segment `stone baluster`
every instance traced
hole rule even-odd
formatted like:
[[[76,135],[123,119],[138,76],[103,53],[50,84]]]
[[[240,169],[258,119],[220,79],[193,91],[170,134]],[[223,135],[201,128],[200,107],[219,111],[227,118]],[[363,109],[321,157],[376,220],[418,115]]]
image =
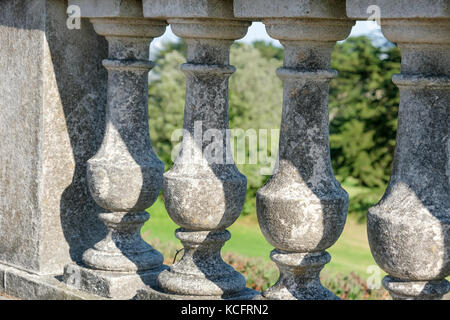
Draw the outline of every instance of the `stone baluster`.
[[[187,41],[187,62],[181,66],[187,80],[183,138],[180,152],[171,170],[164,174],[163,192],[165,204],[171,219],[181,227],[174,233],[184,246],[184,254],[180,261],[161,273],[158,279],[158,289],[171,298],[205,297],[214,298],[234,298],[248,295],[245,278],[222,260],[220,251],[225,242],[230,239],[230,233],[226,230],[239,216],[244,202],[246,191],[246,178],[237,169],[232,158],[227,134],[228,124],[228,80],[236,68],[229,65],[229,49],[234,40],[244,36],[250,23],[234,19],[232,8],[232,1],[190,1],[189,6],[183,1],[169,1],[170,5],[156,5],[154,1],[144,1],[144,16],[149,17],[166,18],[175,34]]]
[[[65,268],[65,282],[81,289],[103,296],[115,298],[132,298],[138,289],[147,284],[153,284],[157,276],[163,269],[163,256],[141,238],[140,229],[150,216],[144,210],[154,203],[161,190],[164,167],[153,151],[149,135],[148,112],[148,73],[154,64],[149,59],[149,45],[153,38],[163,34],[167,24],[163,21],[143,18],[140,1],[124,1],[114,4],[91,6],[89,1],[73,1],[80,5],[83,16],[90,18],[96,32],[106,38],[109,44],[109,57],[103,61],[103,65],[108,71],[106,127],[102,145],[96,155],[88,161],[87,177],[91,194],[98,205],[106,210],[99,216],[108,229],[107,236],[85,252],[82,259],[84,266],[69,265]]]
[[[372,253],[379,266],[389,274],[383,280],[383,284],[394,299],[439,299],[450,290],[449,282],[444,279],[450,275],[450,139],[450,14],[448,10],[449,1],[414,1],[406,8],[399,2],[383,0],[377,1],[347,1],[347,12],[350,17],[363,19],[367,17],[367,8],[372,4],[378,5],[381,10],[381,20],[382,30],[387,39],[398,44],[402,53],[401,75],[395,75],[393,79],[400,91],[400,102],[398,130],[393,169],[390,181],[384,196],[378,204],[368,211],[368,235]]]
[[[280,277],[277,283],[262,294],[265,299],[336,299],[335,295],[320,283],[319,274],[324,265],[330,261],[330,256],[325,250],[335,243],[343,230],[346,219],[348,204],[348,196],[335,179],[331,165],[329,145],[328,100],[329,82],[337,73],[330,69],[331,51],[337,40],[343,40],[349,33],[354,22],[347,19],[345,13],[345,1],[285,1],[286,7],[275,7],[277,2],[262,0],[249,1],[237,0],[235,4],[235,13],[238,17],[262,20],[270,36],[281,41],[285,49],[284,66],[277,71],[278,76],[283,80],[284,96],[279,153],[279,168],[265,186],[257,192],[257,207],[259,224],[265,237],[276,249],[271,252],[271,258],[277,265],[280,271]]]

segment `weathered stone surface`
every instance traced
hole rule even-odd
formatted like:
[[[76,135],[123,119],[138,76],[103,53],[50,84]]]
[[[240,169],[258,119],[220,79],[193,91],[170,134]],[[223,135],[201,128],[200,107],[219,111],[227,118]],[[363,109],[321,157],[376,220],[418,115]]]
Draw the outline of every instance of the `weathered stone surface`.
[[[89,194],[85,177],[86,162],[96,151],[100,144],[103,132],[104,107],[106,102],[106,73],[100,63],[107,53],[107,43],[97,35],[87,21],[82,20],[81,30],[69,30],[66,26],[67,1],[23,1],[2,1],[0,13],[0,64],[2,68],[0,75],[0,197],[0,261],[32,272],[44,274],[61,273],[66,263],[80,260],[82,252],[104,236],[105,228],[97,216],[99,208]]]
[[[143,35],[139,33],[145,21],[95,19],[94,25],[98,33],[105,35],[110,43],[109,59],[102,62],[109,72],[108,85],[108,108],[106,122],[106,134],[101,147],[95,156],[88,161],[88,180],[91,193],[98,204],[112,213],[103,213],[99,216],[108,226],[110,234],[92,248],[86,251],[83,256],[84,263],[91,268],[115,271],[128,271],[147,270],[160,267],[164,258],[140,237],[140,229],[149,216],[144,210],[156,200],[162,186],[163,165],[153,151],[149,136],[148,113],[148,96],[147,92],[148,72],[153,65],[148,59],[148,46],[151,41],[150,35],[158,36],[165,31],[165,23],[155,23],[149,20],[146,24],[147,29]],[[124,29],[119,33],[142,38],[141,40],[130,41],[124,36],[109,35],[108,30]]]
[[[277,18],[329,18],[346,19],[346,9],[345,0],[321,0],[317,1],[313,0],[298,0],[294,2],[291,0],[279,0],[275,1],[271,0],[254,0],[250,1],[246,0],[234,0],[234,13],[236,17],[256,19]]]
[[[80,7],[81,11],[81,16],[86,18],[97,17],[123,17],[121,18],[130,17],[143,17],[142,8],[142,0],[69,0],[69,5],[75,5]]]
[[[142,0],[144,11],[144,16],[154,18],[209,18],[213,19],[215,18],[222,19],[227,18],[232,19],[234,18],[233,9],[233,0],[191,0],[187,1],[183,0]]]
[[[149,60],[149,45],[152,40],[164,33],[167,24],[163,21],[130,17],[128,7],[121,12],[122,7],[126,5],[134,6],[137,1],[123,1],[115,17],[105,17],[101,14],[97,17],[90,17],[96,32],[106,38],[109,44],[108,59],[103,60],[103,65],[108,71],[106,122],[105,134],[100,149],[88,162],[87,177],[90,191],[96,203],[105,210],[98,215],[107,227],[107,234],[103,239],[84,252],[82,259],[83,267],[71,264],[65,268],[64,280],[67,284],[88,292],[119,299],[132,298],[137,290],[154,281],[157,275],[164,269],[162,255],[143,240],[140,234],[141,227],[150,216],[144,210],[153,204],[161,190],[164,166],[153,151],[149,135],[148,110],[148,72],[154,65]],[[86,3],[81,6],[81,12],[85,9],[89,12],[93,3]],[[72,281],[75,273],[76,277],[75,286]]]
[[[147,287],[144,289],[139,290],[133,300],[260,300],[260,292],[247,288],[235,295],[228,296],[224,297],[216,296],[204,296],[182,295],[170,294],[163,292],[160,288],[156,287]]]
[[[158,279],[160,287],[167,292],[189,295],[211,295],[218,296],[234,294],[244,290],[246,282],[244,278],[223,262],[220,256],[220,250],[227,238],[223,230],[230,226],[239,216],[245,199],[246,179],[237,169],[234,164],[225,164],[225,158],[229,158],[230,152],[225,131],[228,127],[228,118],[227,113],[228,105],[227,86],[228,78],[233,70],[227,64],[228,60],[227,51],[231,41],[204,41],[197,46],[188,41],[188,64],[182,65],[187,77],[187,88],[184,133],[181,151],[172,169],[164,175],[164,183],[163,190],[166,207],[172,219],[183,228],[177,231],[177,237],[184,236],[180,239],[185,247],[185,254],[178,264],[170,268],[170,272],[163,272]],[[198,121],[203,132],[209,129],[217,130],[221,133],[220,150],[225,150],[222,155],[222,163],[211,163],[203,157],[199,162],[190,158],[195,152],[204,153],[208,143],[195,141],[194,125]],[[204,96],[201,92],[208,92]],[[214,54],[219,51],[219,56]],[[185,273],[186,277],[180,275]]]
[[[68,287],[72,288],[107,298],[118,299],[122,300],[135,298],[137,292],[148,286],[155,286],[157,277],[162,270],[124,273],[96,270],[73,264],[65,266],[65,270],[63,280],[67,285]]]
[[[342,232],[346,219],[348,195],[339,185],[332,172],[329,150],[328,131],[328,82],[335,73],[318,71],[307,74],[285,68],[278,71],[279,75],[284,82],[285,97],[280,140],[279,169],[263,188],[258,191],[257,196],[258,217],[262,231],[268,241],[275,247],[284,251],[304,253],[323,251],[333,244]]]
[[[401,1],[375,1],[370,3],[380,5],[382,30],[385,36],[391,41],[397,43],[402,51],[402,74],[394,76],[393,80],[400,89],[400,104],[397,143],[394,159],[394,166],[388,187],[382,199],[368,214],[368,233],[371,250],[376,262],[390,275],[384,279],[383,284],[394,299],[440,299],[450,288],[445,278],[450,274],[450,143],[449,137],[450,73],[450,28],[449,1],[413,1],[415,5]],[[351,17],[365,16],[354,1],[348,1],[348,12]],[[366,5],[367,1],[361,1],[361,6]]]
[[[174,222],[188,230],[208,231],[217,230],[222,230],[230,226],[239,216],[245,199],[246,187],[246,178],[239,172],[234,164],[226,164],[226,158],[231,152],[227,143],[226,129],[228,128],[228,78],[234,70],[229,66],[198,64],[203,57],[214,58],[214,52],[227,51],[230,42],[218,42],[215,51],[190,53],[189,57],[199,55],[197,63],[184,64],[181,69],[187,74],[187,89],[184,133],[181,151],[171,170],[164,174],[164,196],[165,204],[169,214]],[[209,141],[197,141],[194,130],[196,121],[204,133],[209,129],[219,130],[221,139],[219,142],[221,150],[225,151],[221,156],[222,163],[209,163],[208,159],[202,157],[197,160],[192,155],[197,152],[202,155],[209,145]],[[217,60],[217,64],[227,62]],[[208,91],[207,95],[200,94]]]
[[[402,75],[393,77],[401,92],[398,138],[393,173],[386,193],[380,203],[368,212],[369,241],[376,261],[389,275],[382,282],[394,299],[439,299],[450,290],[450,283],[444,279],[450,274],[450,152],[449,131],[450,79],[450,0],[396,1],[378,0],[346,1],[326,0],[235,1],[203,0],[48,0],[30,1],[18,0],[2,2],[0,9],[0,84],[0,124],[0,292],[27,299],[95,299],[99,296],[118,299],[335,299],[335,295],[321,285],[318,274],[331,257],[325,250],[338,239],[345,222],[348,198],[333,176],[329,154],[327,101],[328,83],[335,74],[330,68],[330,53],[335,41],[345,38],[352,24],[345,16],[345,8],[350,18],[367,18],[369,5],[379,5],[384,35],[402,48]],[[275,248],[270,256],[280,269],[280,280],[261,295],[245,287],[245,279],[221,258],[220,249],[231,236],[227,229],[239,216],[245,198],[246,180],[232,162],[226,130],[228,126],[228,80],[235,69],[229,65],[229,48],[233,41],[243,36],[249,24],[244,18],[262,20],[271,36],[280,40],[286,49],[284,67],[277,71],[284,84],[284,101],[278,170],[257,195],[258,216],[263,234]],[[144,210],[154,202],[163,184],[163,167],[153,151],[148,133],[147,94],[147,74],[153,65],[148,60],[148,46],[151,39],[163,33],[166,25],[161,20],[169,20],[176,35],[187,39],[189,62],[181,66],[187,77],[186,109],[182,149],[172,170],[164,175],[165,203],[171,217],[181,228],[175,232],[185,249],[183,259],[169,269],[162,265],[163,256],[142,240],[139,230],[149,216]],[[69,30],[66,26],[67,4],[80,6],[83,17],[90,17],[98,34],[106,37],[109,43],[109,55],[102,67],[100,61],[106,57],[107,44],[84,19],[81,30]],[[202,131],[217,139],[196,140],[198,122]],[[63,277],[55,277],[67,262]],[[107,99],[108,105],[106,117],[103,110]]]
[[[4,287],[0,289],[0,293],[6,295],[6,299],[12,299],[16,298],[30,300],[96,300],[101,299],[101,297],[85,293],[75,289],[69,288],[53,275],[38,275],[23,271],[15,268],[0,264],[0,275],[3,275],[4,283]]]
[[[450,282],[446,280],[416,281],[408,281],[397,279],[387,276],[382,281],[383,285],[389,292],[392,297],[397,300],[437,300],[442,298],[446,293],[450,292]]]
[[[228,127],[228,80],[235,68],[229,65],[229,48],[234,40],[244,36],[250,23],[232,18],[232,1],[192,1],[184,13],[176,5],[180,1],[170,1],[167,7],[158,2],[155,7],[153,1],[144,1],[144,16],[167,18],[174,33],[186,40],[188,46],[187,63],[182,66],[187,78],[183,141],[180,152],[171,170],[164,174],[163,190],[165,205],[172,220],[183,228],[176,230],[176,235],[181,241],[185,249],[182,259],[168,270],[161,273],[158,278],[158,286],[163,292],[176,296],[196,297],[196,296],[220,298],[240,294],[245,288],[246,283],[245,278],[223,261],[220,255],[221,248],[231,235],[226,230],[239,216],[245,199],[246,187],[246,179],[237,169],[233,161],[226,131]],[[198,14],[189,14],[191,6],[200,8]],[[210,15],[221,20],[205,19],[197,19]]]
[[[328,124],[328,98],[329,82],[337,73],[330,69],[331,50],[337,40],[342,40],[348,35],[354,23],[345,17],[345,1],[286,1],[276,2],[278,8],[268,1],[257,1],[251,2],[236,0],[235,5],[235,16],[257,18],[263,21],[270,36],[279,40],[285,48],[284,66],[278,70],[277,74],[283,81],[284,93],[278,168],[267,184],[257,192],[257,206],[258,220],[262,231],[267,240],[276,248],[271,254],[271,258],[277,265],[280,270],[280,277],[277,283],[262,294],[264,299],[298,299],[305,300],[338,298],[320,284],[319,274],[324,265],[330,261],[330,255],[324,251],[335,243],[343,230],[347,214],[348,196],[334,177],[330,158]]]
[[[5,278],[5,274],[4,270],[0,270],[0,292],[5,292],[5,281],[4,283]]]
[[[349,18],[360,19],[366,19],[373,15],[373,11],[368,11],[369,6],[378,6],[381,10],[381,19],[398,18],[439,18],[450,17],[450,1],[446,0],[398,0],[394,1],[388,0],[347,0],[346,3],[347,8],[346,10]]]
[[[220,254],[221,246],[232,237],[228,231],[186,231],[182,229],[177,229],[175,235],[181,241],[184,247],[184,254],[181,261],[171,266],[169,270],[161,273],[158,277],[158,286],[162,288],[165,292],[177,295],[194,296],[207,296],[224,297],[238,295],[245,289],[246,281],[244,277],[223,261]]]
[[[280,277],[276,284],[263,292],[262,299],[282,300],[289,299],[315,300],[319,299],[324,300],[338,300],[334,293],[321,285],[319,275],[325,264],[329,262],[331,258],[327,252],[297,253],[283,251],[276,249],[271,252],[271,258],[277,265],[280,270]]]

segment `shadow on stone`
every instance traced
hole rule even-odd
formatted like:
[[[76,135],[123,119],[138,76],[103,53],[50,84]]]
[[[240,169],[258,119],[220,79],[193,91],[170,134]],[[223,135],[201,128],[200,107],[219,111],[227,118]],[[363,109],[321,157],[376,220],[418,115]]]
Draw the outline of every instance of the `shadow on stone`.
[[[61,223],[66,240],[70,248],[70,255],[73,261],[79,263],[84,251],[103,238],[106,234],[106,228],[97,216],[102,210],[95,202],[89,193],[86,176],[86,168],[87,162],[97,151],[103,138],[106,97],[106,84],[107,74],[100,62],[107,56],[107,43],[103,38],[96,35],[91,25],[87,19],[82,19],[81,30],[69,30],[66,26],[66,16],[67,0],[62,2],[48,8],[49,14],[56,18],[46,27],[61,41],[53,41],[49,43],[49,48],[52,58],[54,71],[59,91],[59,98],[63,107],[67,131],[70,141],[74,165],[72,182],[63,192],[60,202],[60,211]]]

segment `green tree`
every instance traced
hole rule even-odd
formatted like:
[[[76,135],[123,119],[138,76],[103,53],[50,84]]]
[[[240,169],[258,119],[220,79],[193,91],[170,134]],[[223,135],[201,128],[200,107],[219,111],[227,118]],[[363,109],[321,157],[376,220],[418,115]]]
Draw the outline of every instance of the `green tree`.
[[[355,37],[335,46],[332,56],[332,67],[338,70],[339,76],[331,82],[330,99],[330,135],[331,151],[335,173],[344,181],[349,177],[356,179],[358,185],[374,188],[384,188],[388,181],[392,165],[396,134],[399,97],[398,91],[391,79],[394,74],[400,72],[400,53],[398,48],[389,44],[379,47],[373,45],[368,37]]]
[[[282,47],[276,46],[274,44],[266,42],[261,40],[257,40],[252,43],[252,46],[259,51],[263,57],[269,60],[274,59],[279,61],[283,61],[284,57],[284,51]]]
[[[185,63],[185,58],[181,53],[176,50],[172,50],[165,53],[156,59],[156,66],[150,74],[149,99],[149,112],[150,134],[155,151],[159,157],[164,163],[167,171],[171,167],[172,163],[171,156],[172,149],[174,144],[171,140],[172,135],[175,130],[182,128],[183,122],[185,94],[185,76],[180,69],[180,64]]]

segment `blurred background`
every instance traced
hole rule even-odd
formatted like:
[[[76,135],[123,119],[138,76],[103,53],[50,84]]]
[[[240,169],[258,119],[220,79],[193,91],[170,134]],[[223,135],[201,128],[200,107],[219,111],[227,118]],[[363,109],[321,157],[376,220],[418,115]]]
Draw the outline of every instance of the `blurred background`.
[[[329,249],[332,259],[325,267],[321,274],[322,283],[343,299],[388,299],[388,294],[381,286],[381,280],[385,273],[377,267],[371,255],[367,238],[365,221],[368,208],[376,204],[383,194],[388,182],[393,160],[397,123],[399,96],[398,90],[391,80],[393,75],[400,72],[400,51],[396,46],[386,40],[375,22],[357,22],[348,38],[337,43],[332,54],[332,67],[340,73],[331,83],[329,100],[330,140],[332,163],[335,175],[350,196],[349,214],[345,230],[335,245]],[[283,64],[283,49],[279,42],[270,38],[261,23],[253,23],[246,37],[232,45],[230,62],[237,70],[230,80],[229,91],[229,112],[230,128],[253,129],[279,129],[281,120],[282,98],[282,85],[274,71]],[[166,172],[172,166],[171,151],[179,141],[171,141],[172,133],[183,126],[185,77],[178,67],[185,62],[186,44],[174,35],[169,28],[163,37],[156,39],[151,45],[151,56],[156,66],[149,75],[149,117],[152,143],[156,153],[165,164]],[[246,202],[240,219],[229,229],[233,236],[225,245],[222,252],[225,260],[246,276],[249,287],[259,290],[264,290],[278,279],[278,270],[268,257],[272,248],[261,234],[256,217],[256,192],[270,177],[260,174],[260,167],[268,165],[260,162],[256,164],[239,164],[238,168],[249,179]],[[183,247],[174,236],[174,230],[178,227],[169,219],[161,197],[148,211],[152,216],[142,229],[143,238],[164,254],[166,264],[171,264],[181,258],[183,252],[177,252]],[[270,140],[268,154],[276,154],[277,150],[270,150]]]

